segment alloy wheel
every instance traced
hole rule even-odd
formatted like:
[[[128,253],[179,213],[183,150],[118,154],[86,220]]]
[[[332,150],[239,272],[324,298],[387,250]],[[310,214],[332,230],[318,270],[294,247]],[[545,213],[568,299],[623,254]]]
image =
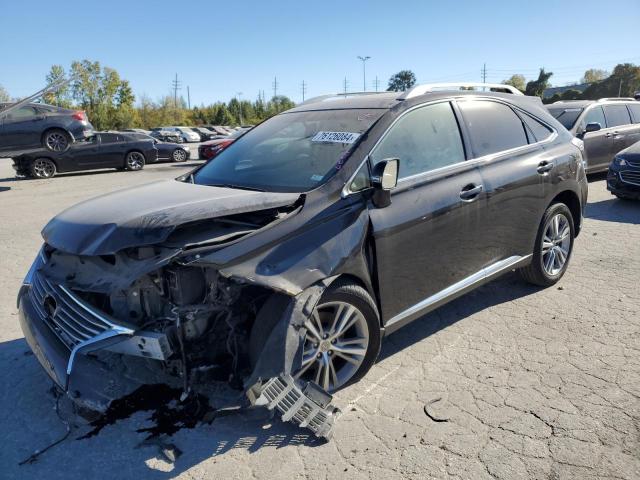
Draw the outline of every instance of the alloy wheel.
[[[542,261],[543,267],[546,273],[551,276],[556,276],[562,271],[569,257],[571,245],[571,230],[569,222],[566,216],[562,213],[558,213],[551,218],[545,229],[542,244]]]
[[[54,164],[50,161],[46,159],[35,159],[33,166],[33,172],[37,178],[48,178],[52,177],[55,173],[55,168]]]
[[[173,154],[173,158],[175,162],[181,162],[186,160],[186,153],[184,150],[180,149],[176,149]]]
[[[66,150],[68,146],[68,140],[65,134],[57,131],[52,132],[48,133],[45,139],[45,143],[48,149],[55,152],[62,152]]]
[[[369,331],[366,319],[361,311],[351,304],[339,301],[334,301],[318,305],[310,318],[305,324],[307,333],[304,344],[302,366],[295,377],[313,381],[329,392],[335,391],[348,382],[356,373],[364,361],[369,345]]]
[[[127,157],[127,166],[132,170],[139,170],[143,168],[144,162],[144,158],[142,154],[138,152],[131,152]]]

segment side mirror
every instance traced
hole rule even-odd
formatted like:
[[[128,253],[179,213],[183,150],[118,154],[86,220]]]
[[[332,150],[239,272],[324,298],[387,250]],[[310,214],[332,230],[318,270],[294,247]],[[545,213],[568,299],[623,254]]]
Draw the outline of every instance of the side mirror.
[[[596,122],[591,122],[593,123],[588,123],[585,128],[584,133],[586,133],[598,131],[602,128],[600,123]]]
[[[390,192],[397,184],[399,169],[399,159],[395,158],[382,160],[374,165],[372,173],[371,182],[374,190],[374,194],[372,199],[375,206],[379,208],[383,208],[391,204],[391,197]]]

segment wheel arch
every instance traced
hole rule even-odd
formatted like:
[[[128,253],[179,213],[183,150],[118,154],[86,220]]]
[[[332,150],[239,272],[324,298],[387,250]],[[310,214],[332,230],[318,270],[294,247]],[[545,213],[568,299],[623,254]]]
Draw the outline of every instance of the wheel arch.
[[[556,195],[549,204],[547,208],[548,208],[555,203],[563,203],[568,207],[573,217],[575,236],[577,237],[581,229],[581,215],[582,209],[580,200],[577,194],[571,190],[564,190]]]
[[[46,128],[42,133],[40,139],[42,143],[47,133],[52,131],[53,130],[60,130],[64,132],[69,136],[70,142],[72,144],[76,142],[76,140],[74,136],[65,126],[57,125],[51,125]],[[48,157],[36,157],[39,158],[48,158],[53,161],[54,160]]]

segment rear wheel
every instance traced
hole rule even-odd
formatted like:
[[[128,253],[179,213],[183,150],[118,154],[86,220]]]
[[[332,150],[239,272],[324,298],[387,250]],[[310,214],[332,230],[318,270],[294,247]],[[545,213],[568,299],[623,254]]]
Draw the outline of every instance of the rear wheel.
[[[173,151],[172,155],[172,158],[174,162],[182,162],[186,161],[187,156],[186,151],[185,151],[181,148],[177,148]]]
[[[31,176],[35,178],[42,179],[51,178],[55,175],[57,170],[55,163],[51,160],[47,158],[36,158],[32,163],[30,169]]]
[[[71,143],[71,138],[69,134],[65,131],[61,129],[52,129],[47,131],[43,134],[42,141],[42,146],[48,150],[54,152],[65,152],[69,147]]]
[[[375,302],[363,287],[349,281],[337,280],[323,294],[313,313],[305,325],[307,331],[304,343],[302,364],[300,370],[294,373],[295,377],[307,381],[313,381],[329,392],[334,392],[362,378],[374,363],[380,350],[381,340],[379,318]],[[253,350],[261,350],[266,339],[278,320],[278,314],[265,316],[259,314],[251,334]],[[271,310],[272,305],[267,301],[263,310]],[[252,360],[255,366],[255,355]]]
[[[125,162],[125,169],[132,171],[136,171],[140,170],[144,167],[145,163],[145,156],[140,152],[134,151],[130,152],[126,155]]]
[[[525,280],[533,284],[546,287],[556,284],[564,274],[568,266],[574,242],[575,234],[573,217],[568,207],[562,203],[557,203],[550,206],[543,217],[537,235],[531,264],[520,269],[520,273]]]

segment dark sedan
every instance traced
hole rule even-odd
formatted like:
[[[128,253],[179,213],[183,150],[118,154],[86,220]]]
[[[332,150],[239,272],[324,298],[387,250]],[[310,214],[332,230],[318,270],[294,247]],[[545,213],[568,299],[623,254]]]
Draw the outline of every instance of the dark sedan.
[[[129,136],[134,136],[142,140],[149,140],[153,142],[158,152],[157,161],[161,161],[184,162],[190,158],[190,149],[179,144],[170,142],[164,142],[144,133],[133,133]]]
[[[152,139],[143,139],[137,134],[130,134],[111,132],[95,133],[84,141],[72,145],[67,151],[58,153],[42,150],[19,156],[14,159],[13,167],[19,175],[37,178],[50,178],[59,173],[110,168],[133,170],[141,170],[145,164],[157,161],[158,157],[158,150]]]
[[[619,152],[615,157],[609,168],[607,178],[607,189],[620,199],[640,199],[640,141]]]
[[[0,106],[0,156],[13,156],[33,150],[42,149],[57,153],[66,151],[74,142],[82,140],[93,134],[93,127],[89,122],[85,112],[80,110],[66,109],[44,104],[33,103],[24,105],[3,115],[1,111],[13,104],[3,103]]]

